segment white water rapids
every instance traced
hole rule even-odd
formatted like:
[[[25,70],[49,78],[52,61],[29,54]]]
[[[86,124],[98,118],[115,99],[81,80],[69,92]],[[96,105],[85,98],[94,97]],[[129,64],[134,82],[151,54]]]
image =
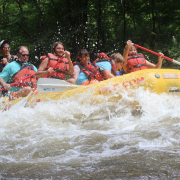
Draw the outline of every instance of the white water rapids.
[[[140,88],[136,90],[121,92],[122,98],[115,103],[109,101],[100,103],[93,103],[93,99],[92,95],[83,93],[79,99],[70,98],[65,100],[39,102],[34,108],[26,107],[16,107],[6,111],[0,112],[0,179],[134,179],[180,179],[180,97],[176,95],[168,95],[164,93],[159,95],[145,91]],[[131,105],[134,101],[139,103],[139,107]]]

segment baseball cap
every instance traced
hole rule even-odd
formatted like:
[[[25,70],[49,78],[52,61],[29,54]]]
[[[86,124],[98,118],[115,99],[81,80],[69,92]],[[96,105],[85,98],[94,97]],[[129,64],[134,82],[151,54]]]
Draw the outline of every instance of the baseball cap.
[[[8,40],[2,40],[0,43],[0,48],[2,48],[2,45],[5,43],[11,44],[10,43]]]

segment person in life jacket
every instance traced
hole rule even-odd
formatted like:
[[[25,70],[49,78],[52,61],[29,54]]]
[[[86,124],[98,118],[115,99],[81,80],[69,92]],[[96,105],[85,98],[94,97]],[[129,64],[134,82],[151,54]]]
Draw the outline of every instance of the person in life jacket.
[[[18,57],[15,55],[11,55],[10,52],[10,42],[7,40],[2,40],[0,43],[0,51],[2,54],[2,56],[0,56],[0,72],[2,72],[2,71],[7,64],[12,62]]]
[[[0,51],[2,54],[2,56],[0,56],[0,73],[1,73],[5,66],[9,63],[13,62],[17,57],[16,55],[11,55],[10,52],[10,42],[7,40],[2,40],[0,43]],[[6,96],[8,94],[8,90],[3,90],[2,93],[3,96]]]
[[[29,58],[29,51],[27,47],[25,46],[20,46],[19,48],[18,46],[17,57],[18,57],[17,61],[14,61],[6,65],[2,72],[0,74],[0,82],[4,88],[6,90],[10,90],[10,98],[11,100],[19,97],[24,97],[28,95],[36,86],[36,80],[35,73],[37,72],[37,68],[35,66],[28,62]],[[6,82],[8,82],[13,83],[18,82],[18,83],[12,86]],[[32,76],[29,78],[24,78],[28,76]]]
[[[15,85],[15,86],[23,88],[24,87],[28,87],[28,86],[32,88],[36,88],[36,77],[34,68],[32,64],[30,63],[24,63],[22,64],[23,63],[16,61],[21,64],[21,65],[21,69],[12,76],[13,80],[13,82],[21,81],[20,82]],[[29,76],[30,76],[32,77],[28,78],[27,79],[25,78]],[[25,79],[26,80],[20,81],[21,79]],[[32,74],[34,76],[31,76]]]
[[[82,50],[78,51],[75,63],[74,64],[74,73],[72,77],[66,81],[74,84],[74,83],[78,85],[88,85],[93,83],[98,82],[103,80],[103,78],[100,72],[100,70],[98,66],[90,62],[90,56],[89,52],[85,49],[80,49]]]
[[[124,74],[126,69],[125,68],[124,63],[125,61],[123,57],[120,53],[114,53],[109,57],[114,60],[115,64],[116,77],[117,76],[119,76]]]
[[[123,55],[126,62],[125,61],[127,68],[127,73],[133,72],[144,69],[151,68],[161,68],[163,59],[162,56],[164,56],[164,54],[160,52],[158,52],[162,55],[160,57],[159,55],[158,62],[156,65],[152,63],[145,59],[143,54],[138,54],[137,51],[136,47],[132,45],[132,41],[128,39],[127,44],[124,50],[124,55]]]
[[[52,45],[51,52],[52,53],[48,53],[47,56],[43,56],[41,59],[42,61],[38,69],[38,74],[45,75],[42,77],[51,78],[61,79],[64,80],[65,78],[65,73],[67,73],[71,74],[74,72],[74,68],[70,57],[70,52],[64,50],[64,45],[60,42],[56,42]],[[66,58],[63,57],[64,53],[66,57]]]
[[[108,57],[105,53],[102,52],[98,54],[97,58],[93,63],[97,65],[100,69],[104,78],[104,80],[115,77],[116,75],[116,69],[114,60]]]

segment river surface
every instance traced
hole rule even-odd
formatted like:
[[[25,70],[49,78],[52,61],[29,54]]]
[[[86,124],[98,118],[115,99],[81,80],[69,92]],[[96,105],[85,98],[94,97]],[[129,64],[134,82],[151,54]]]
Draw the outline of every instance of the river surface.
[[[115,102],[111,101],[101,101],[97,104],[93,99],[91,93],[87,94],[82,94],[79,99],[73,98],[63,100],[43,102],[39,102],[34,108],[18,106],[7,111],[0,112],[0,179],[79,179],[101,179],[105,180],[112,179],[134,180],[149,179],[180,179],[180,97],[176,95],[171,95],[163,94],[159,95],[140,89],[125,92],[121,92],[122,98]],[[110,96],[114,96],[112,92]]]

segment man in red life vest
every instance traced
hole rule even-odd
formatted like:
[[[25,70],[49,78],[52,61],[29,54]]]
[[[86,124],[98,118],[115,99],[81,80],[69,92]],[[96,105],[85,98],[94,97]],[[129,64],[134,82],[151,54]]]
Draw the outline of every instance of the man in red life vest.
[[[13,86],[10,86],[7,82],[13,83],[22,79],[25,77],[35,74],[37,72],[37,68],[35,66],[28,62],[29,58],[29,51],[27,47],[25,46],[20,46],[18,49],[17,55],[18,59],[6,65],[2,72],[0,74],[0,82],[2,86],[3,86],[5,90],[10,90],[11,96],[10,94],[10,99],[14,99],[19,97],[23,97],[28,95],[36,85],[36,79],[35,75]]]

